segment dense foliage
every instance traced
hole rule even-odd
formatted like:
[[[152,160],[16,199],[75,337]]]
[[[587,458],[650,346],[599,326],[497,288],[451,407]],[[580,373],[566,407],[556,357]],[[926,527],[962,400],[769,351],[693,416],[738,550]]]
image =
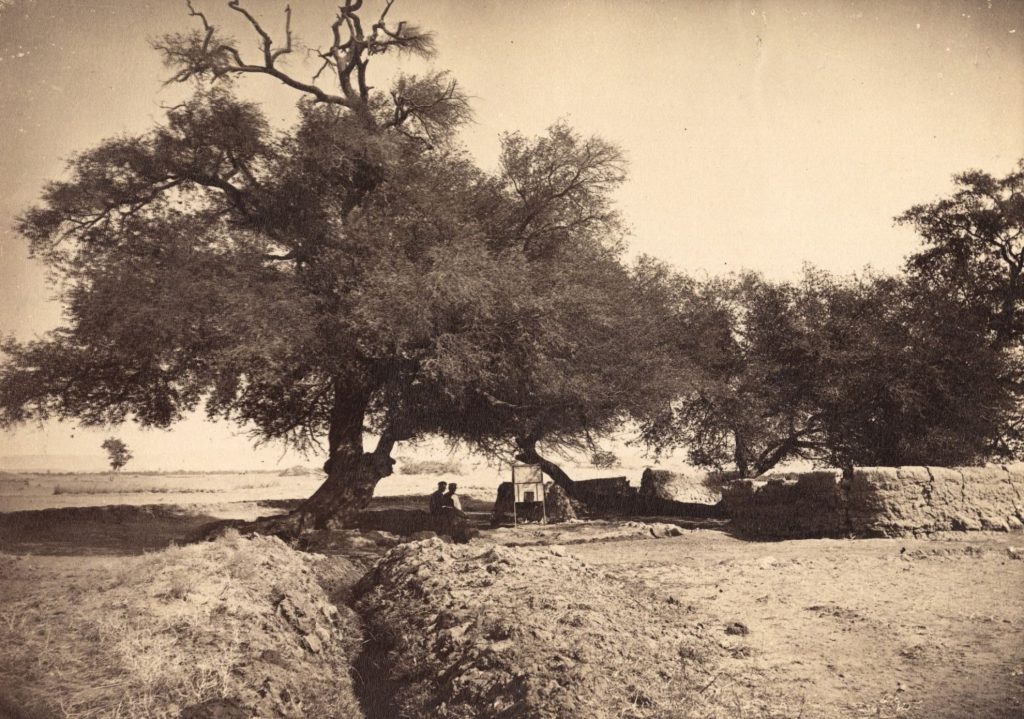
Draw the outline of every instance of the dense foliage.
[[[1000,378],[1004,392],[1019,406],[1024,398],[1024,389],[1021,360],[1024,356],[1024,160],[1020,160],[1015,170],[1002,177],[974,170],[954,176],[955,190],[950,196],[931,203],[915,206],[899,217],[897,221],[914,226],[925,245],[910,257],[907,264],[908,273],[949,298],[974,326],[985,328],[984,343],[1003,352],[1009,360]],[[1004,418],[999,435],[992,442],[992,453],[1002,457],[1020,457],[1024,451],[1024,414],[1018,410]]]
[[[132,459],[133,455],[126,444],[122,440],[112,437],[104,440],[101,446],[107,452],[109,461],[112,471],[117,472],[126,465],[128,461]]]
[[[941,292],[910,279],[889,277],[837,278],[809,269],[800,283],[770,282],[756,274],[692,284],[676,311],[684,323],[706,329],[698,341],[681,343],[677,350],[682,362],[694,370],[671,409],[652,414],[643,425],[644,438],[657,449],[683,445],[696,465],[736,468],[744,477],[761,474],[784,460],[803,459],[832,466],[929,464],[952,465],[982,461],[992,454],[992,442],[1016,411],[1016,403],[1002,379],[1010,368],[1011,356],[985,343],[985,328],[977,323],[974,315]]]
[[[433,55],[431,34],[405,22],[390,22],[391,1],[367,30],[361,17],[362,0],[347,0],[330,25],[330,43],[314,52],[323,65],[308,83],[286,65],[294,50],[289,17],[284,42],[278,45],[239,0],[226,6],[245,20],[259,41],[258,60],[252,61],[202,13],[189,9],[201,29],[155,42],[177,82],[193,83],[195,93],[146,134],[111,138],[71,159],[66,179],[51,183],[18,223],[34,254],[52,269],[65,309],[65,323],[40,340],[4,343],[0,379],[0,425],[58,417],[100,426],[129,420],[164,428],[195,409],[248,427],[256,439],[316,450],[326,438],[328,480],[297,514],[300,525],[326,523],[366,504],[378,480],[390,473],[395,443],[436,434],[486,452],[535,464],[570,489],[569,477],[539,453],[543,449],[596,449],[595,440],[631,418],[639,420],[644,441],[657,451],[685,445],[694,463],[758,474],[791,457],[832,464],[957,464],[1014,452],[1018,446],[1024,257],[1024,167],[1001,180],[975,171],[959,176],[954,196],[901,215],[926,241],[904,277],[837,278],[809,270],[800,282],[770,282],[755,274],[699,282],[647,257],[623,264],[623,225],[611,199],[627,172],[618,147],[557,122],[537,139],[513,133],[502,138],[498,171],[482,171],[456,141],[470,106],[448,73],[400,74],[383,90],[367,79],[371,58],[382,54]],[[252,74],[269,76],[298,93],[298,121],[289,128],[273,130],[259,105],[237,98],[232,82]],[[362,447],[365,432],[379,438],[371,452]]]
[[[141,136],[112,138],[72,159],[68,179],[51,183],[18,225],[33,250],[58,276],[67,322],[40,341],[4,344],[8,358],[0,370],[0,421],[7,423],[52,417],[99,425],[130,420],[164,428],[195,409],[248,426],[256,438],[311,449],[327,438],[329,480],[300,513],[318,523],[366,503],[378,479],[390,473],[394,443],[436,433],[493,452],[536,451],[536,444],[581,446],[615,425],[638,397],[639,381],[624,365],[640,369],[655,360],[645,346],[637,277],[619,261],[623,232],[610,195],[625,177],[625,162],[617,147],[558,123],[536,140],[514,133],[503,137],[498,173],[480,171],[459,146],[454,135],[469,115],[465,98],[447,74],[400,75],[386,92],[372,88],[366,76],[371,57],[389,52],[431,55],[431,36],[408,23],[388,24],[389,3],[368,33],[362,25],[359,0],[347,1],[331,26],[332,44],[318,53],[335,87],[300,81],[282,65],[292,50],[291,34],[277,47],[255,17],[234,0],[227,7],[244,16],[261,40],[262,58],[254,64],[202,14],[192,10],[203,30],[164,37],[156,43],[178,81],[196,81],[194,97],[168,111],[164,123]],[[253,73],[274,77],[300,93],[298,123],[282,131],[272,131],[260,107],[235,97],[230,80]],[[367,430],[380,438],[374,451],[362,451]]]

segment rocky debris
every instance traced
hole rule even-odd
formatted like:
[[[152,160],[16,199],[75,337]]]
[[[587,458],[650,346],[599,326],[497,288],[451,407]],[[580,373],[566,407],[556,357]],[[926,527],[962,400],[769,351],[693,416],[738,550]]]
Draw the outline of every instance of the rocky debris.
[[[629,540],[676,537],[684,534],[684,530],[674,524],[657,522],[591,520],[580,520],[561,524],[529,524],[516,527],[501,527],[486,533],[486,539],[499,544],[513,546],[564,544],[578,544],[616,540]]]
[[[378,530],[368,530],[342,529],[340,530],[318,530],[300,535],[295,542],[295,547],[303,551],[335,555],[339,554],[358,557],[367,554],[376,558],[386,549],[398,544],[403,539],[395,534]]]
[[[987,466],[960,468],[922,467],[858,467],[845,479],[839,471],[793,473],[736,482],[723,494],[723,507],[737,529],[744,534],[768,538],[840,536],[899,536],[969,530],[1012,531],[1024,528],[1024,468]]]
[[[425,530],[424,531],[420,531],[413,534],[408,537],[408,541],[418,541],[426,539],[431,539],[437,537],[438,535],[435,531]]]
[[[356,607],[373,642],[361,673],[389,679],[374,685],[380,715],[398,719],[431,716],[458,719],[528,716],[554,719],[675,716],[684,710],[703,717],[733,716],[741,701],[751,716],[772,716],[771,700],[757,693],[756,668],[745,665],[726,670],[720,662],[728,656],[723,646],[690,618],[687,610],[611,577],[554,548],[515,548],[479,543],[462,547],[435,539],[400,545],[390,551],[358,585]],[[742,682],[731,679],[734,670],[743,674]]]
[[[744,636],[749,635],[750,631],[746,624],[738,621],[734,621],[725,626],[725,633],[729,635]]]

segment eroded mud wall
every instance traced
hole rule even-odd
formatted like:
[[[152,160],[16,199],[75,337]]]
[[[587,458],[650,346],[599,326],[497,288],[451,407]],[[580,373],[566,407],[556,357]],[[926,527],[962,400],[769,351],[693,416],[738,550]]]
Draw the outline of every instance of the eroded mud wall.
[[[927,467],[858,467],[845,479],[838,471],[796,473],[734,483],[723,495],[723,507],[739,531],[755,536],[772,538],[830,536],[897,536],[945,531],[989,530],[1002,531],[1020,530],[1024,524],[1024,465],[955,468]]]
[[[723,494],[722,506],[735,527],[746,534],[769,537],[841,536],[848,533],[847,502],[840,471],[816,471],[814,472],[780,474],[765,480],[741,480],[733,483]]]

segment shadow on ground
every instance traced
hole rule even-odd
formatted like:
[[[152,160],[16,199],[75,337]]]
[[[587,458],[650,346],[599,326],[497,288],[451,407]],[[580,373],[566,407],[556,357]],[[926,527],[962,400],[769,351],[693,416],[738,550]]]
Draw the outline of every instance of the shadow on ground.
[[[0,513],[0,551],[15,554],[61,555],[132,555],[159,550],[201,534],[204,528],[214,524],[231,524],[218,515],[218,508],[184,507],[173,505],[111,505],[94,507],[73,507]],[[490,524],[492,502],[464,497],[463,507],[473,528],[486,534],[498,533],[493,539],[507,543],[536,543],[531,535],[559,533],[562,542],[593,541],[586,529],[596,522],[627,522],[631,520],[674,525],[682,529],[723,529],[728,523],[720,519],[655,516],[634,517],[612,512],[593,515],[588,522],[552,525],[524,524],[515,529],[493,529]],[[424,508],[426,498],[419,495],[376,497],[357,519],[353,528],[365,532],[382,532],[403,537],[437,529]],[[269,500],[258,504],[269,515],[283,513],[296,508],[302,500]]]

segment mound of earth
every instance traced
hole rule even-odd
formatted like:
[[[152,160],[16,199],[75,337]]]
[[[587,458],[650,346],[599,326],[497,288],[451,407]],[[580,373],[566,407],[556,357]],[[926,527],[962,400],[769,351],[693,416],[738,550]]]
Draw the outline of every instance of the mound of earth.
[[[68,574],[44,585],[30,575],[29,561],[7,556],[0,562],[0,584],[7,586],[0,598],[0,614],[10,620],[0,624],[0,684],[20,706],[19,712],[44,712],[62,716],[203,717],[361,717],[349,674],[351,658],[358,652],[362,638],[358,621],[350,609],[336,607],[331,594],[345,594],[358,574],[345,559],[297,553],[275,537],[240,538],[235,532],[214,542],[183,547],[111,563],[105,570]]]
[[[513,548],[488,544],[454,545],[434,539],[394,547],[358,585],[356,607],[372,640],[359,674],[387,678],[363,686],[364,700],[370,702],[370,715],[399,718],[444,717],[453,719],[531,717],[546,718],[697,717],[774,716],[774,701],[755,689],[758,674],[750,662],[729,664],[727,650],[678,603],[659,599],[596,570],[554,548]]]

